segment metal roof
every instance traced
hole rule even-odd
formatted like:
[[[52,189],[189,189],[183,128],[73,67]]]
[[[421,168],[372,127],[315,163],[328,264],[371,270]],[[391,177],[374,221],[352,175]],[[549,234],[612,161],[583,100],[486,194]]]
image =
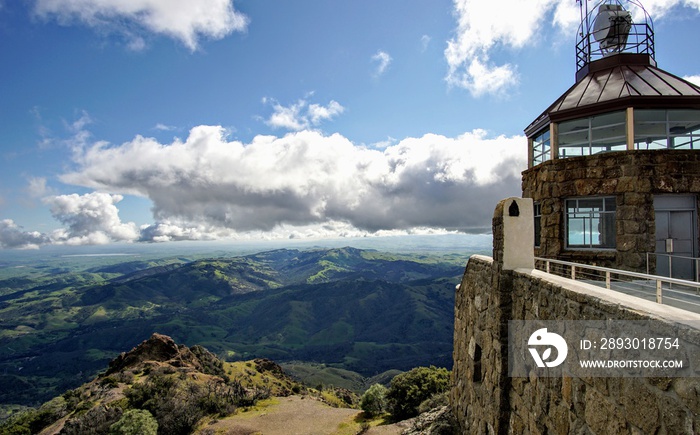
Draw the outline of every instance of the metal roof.
[[[700,108],[700,87],[656,67],[654,62],[649,56],[634,54],[619,54],[590,63],[587,74],[559,98],[529,126],[525,129],[526,135],[531,136],[551,122],[559,122],[564,120],[632,107],[657,108]]]

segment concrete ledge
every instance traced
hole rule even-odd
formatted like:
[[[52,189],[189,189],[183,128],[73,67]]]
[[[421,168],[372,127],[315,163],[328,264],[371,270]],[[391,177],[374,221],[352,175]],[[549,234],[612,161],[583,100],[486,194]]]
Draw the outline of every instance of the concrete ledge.
[[[561,287],[566,290],[588,297],[596,298],[602,303],[607,304],[619,311],[625,311],[634,312],[668,322],[679,323],[697,329],[700,322],[700,314],[695,313],[667,305],[660,304],[615,291],[605,289],[591,284],[580,282],[534,269],[525,269],[521,268],[514,272],[540,279]]]

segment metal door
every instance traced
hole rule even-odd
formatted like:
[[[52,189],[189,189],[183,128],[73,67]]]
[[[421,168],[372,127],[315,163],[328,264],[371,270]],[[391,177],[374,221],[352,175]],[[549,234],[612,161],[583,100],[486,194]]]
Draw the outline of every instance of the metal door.
[[[656,253],[661,255],[657,255],[656,274],[681,279],[695,280],[695,261],[690,259],[696,256],[697,249],[696,224],[696,209],[694,196],[675,196],[666,195],[654,197],[656,228]]]

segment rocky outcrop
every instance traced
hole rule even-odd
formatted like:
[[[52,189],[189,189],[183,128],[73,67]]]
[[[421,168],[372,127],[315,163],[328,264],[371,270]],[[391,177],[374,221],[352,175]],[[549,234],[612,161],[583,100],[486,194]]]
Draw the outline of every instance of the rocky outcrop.
[[[171,337],[162,334],[154,333],[151,337],[141,343],[129,352],[122,353],[110,363],[106,375],[123,371],[128,368],[134,367],[150,361],[155,362],[166,363],[175,367],[185,367],[190,366],[197,370],[202,371],[203,365],[199,358],[185,345],[177,345]]]
[[[455,419],[449,406],[443,406],[421,414],[413,420],[412,426],[402,432],[402,435],[454,435],[459,434],[459,429]]]

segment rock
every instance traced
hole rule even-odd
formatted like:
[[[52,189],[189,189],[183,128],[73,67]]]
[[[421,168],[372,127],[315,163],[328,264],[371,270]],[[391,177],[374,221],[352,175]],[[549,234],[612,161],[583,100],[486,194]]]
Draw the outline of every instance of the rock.
[[[116,358],[110,362],[106,375],[123,371],[128,368],[134,367],[145,363],[154,361],[157,362],[168,363],[174,367],[184,367],[191,366],[198,370],[202,369],[199,359],[185,346],[178,346],[171,337],[162,334],[154,333],[149,339],[144,341],[129,352],[122,353]]]
[[[402,435],[459,435],[458,427],[451,410],[449,406],[443,406],[426,412],[413,419],[413,423],[410,428],[402,432]]]

